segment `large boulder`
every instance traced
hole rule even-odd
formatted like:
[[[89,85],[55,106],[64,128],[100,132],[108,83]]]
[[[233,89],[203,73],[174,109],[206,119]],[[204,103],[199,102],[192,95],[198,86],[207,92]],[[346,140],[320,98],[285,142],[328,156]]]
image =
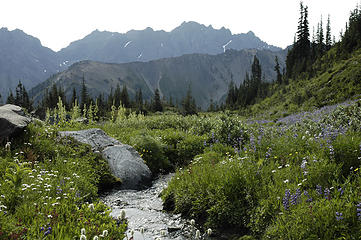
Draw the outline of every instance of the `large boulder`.
[[[86,129],[88,130],[74,131],[67,131],[59,132],[60,136],[65,137],[73,137],[76,141],[90,145],[94,151],[99,151],[108,162],[111,171],[113,175],[121,179],[123,189],[132,189],[137,190],[142,189],[151,185],[152,174],[148,167],[141,158],[137,151],[129,145],[123,144],[115,139],[108,136],[105,132],[100,129]]]
[[[102,152],[103,157],[107,160],[112,171],[114,175],[122,180],[122,189],[141,189],[150,186],[151,182],[151,172],[150,170],[138,153],[134,148],[130,146],[125,144],[106,147]]]
[[[92,147],[93,151],[102,151],[105,147],[121,144],[120,142],[113,138],[108,136],[103,130],[99,129],[85,129],[87,130],[73,131],[65,131],[59,132],[59,135],[63,137],[73,137],[76,141],[90,145]]]
[[[31,122],[31,118],[27,117],[23,111],[21,107],[15,105],[9,104],[7,104],[0,107],[0,141],[4,140],[10,137],[13,137],[22,132],[25,127]]]

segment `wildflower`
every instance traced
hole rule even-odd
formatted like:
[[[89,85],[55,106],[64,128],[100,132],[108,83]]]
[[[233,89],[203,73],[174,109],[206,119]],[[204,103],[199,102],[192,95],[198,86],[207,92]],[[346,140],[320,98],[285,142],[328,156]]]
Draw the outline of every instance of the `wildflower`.
[[[339,193],[340,191],[340,195],[343,195],[344,191],[341,186],[338,190]]]
[[[327,187],[324,191],[325,198],[329,200],[330,200],[330,191]]]
[[[361,219],[361,201],[360,203],[356,205],[357,209],[357,216],[360,221]]]
[[[122,210],[119,217],[120,220],[124,220],[126,216],[125,210]]]
[[[306,168],[307,160],[304,158],[301,164],[302,171],[303,170],[307,169]]]
[[[190,223],[193,227],[195,224],[195,220],[193,219],[191,219]]]
[[[94,209],[94,204],[92,203],[90,204],[88,205],[90,206],[88,206],[91,211],[95,210]]]
[[[48,229],[44,232],[44,236],[46,236],[50,234],[51,234],[52,230],[51,226],[50,228],[49,226]]]
[[[329,148],[330,157],[333,158],[334,156],[334,149],[332,145],[330,145]]]
[[[285,182],[283,183],[289,183],[289,180],[287,179],[283,181]]]
[[[196,239],[200,239],[200,230],[197,230],[195,236]]]
[[[304,191],[304,194],[307,198],[306,202],[312,202],[312,199],[307,191]]]
[[[11,142],[7,142],[5,146],[5,150],[8,151],[10,151],[11,146]]]
[[[316,187],[316,192],[320,195],[322,195],[323,191],[322,193],[322,186],[318,185]]]
[[[339,221],[343,219],[343,215],[342,217],[343,214],[340,212],[336,212],[336,220]]]
[[[212,233],[212,229],[208,228],[210,229],[207,229],[207,234],[209,237]]]
[[[82,228],[81,231],[81,235],[85,235],[86,233],[86,232],[85,228]]]
[[[276,170],[272,170],[272,173],[276,173]]]
[[[291,204],[293,205],[297,205],[299,202],[300,204],[301,192],[299,188],[297,189],[296,190],[295,194],[292,194],[291,197]]]
[[[108,230],[104,230],[101,236],[102,237],[106,237],[108,234]],[[134,231],[133,230],[133,232],[134,232]]]
[[[87,239],[85,235],[81,235],[80,238],[80,240],[86,240]]]
[[[290,196],[291,198],[291,193],[289,189],[286,189],[285,193],[285,197],[284,195],[282,202],[285,209],[286,210],[288,210],[289,206]]]

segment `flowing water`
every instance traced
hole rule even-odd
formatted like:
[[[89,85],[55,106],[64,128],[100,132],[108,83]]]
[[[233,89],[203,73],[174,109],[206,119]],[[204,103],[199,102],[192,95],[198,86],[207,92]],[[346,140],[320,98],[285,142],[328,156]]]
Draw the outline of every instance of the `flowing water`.
[[[131,231],[134,231],[134,240],[147,240],[159,238],[163,240],[174,239],[180,240],[193,238],[195,230],[189,223],[178,215],[170,214],[162,210],[162,201],[159,196],[162,190],[166,187],[168,182],[171,178],[172,174],[165,175],[154,181],[152,187],[145,190],[138,191],[134,190],[121,190],[113,191],[101,199],[112,208],[111,216],[118,218],[123,210],[125,211],[128,222],[128,230],[127,232],[129,240],[131,236]],[[144,234],[140,233],[142,228],[144,229]]]

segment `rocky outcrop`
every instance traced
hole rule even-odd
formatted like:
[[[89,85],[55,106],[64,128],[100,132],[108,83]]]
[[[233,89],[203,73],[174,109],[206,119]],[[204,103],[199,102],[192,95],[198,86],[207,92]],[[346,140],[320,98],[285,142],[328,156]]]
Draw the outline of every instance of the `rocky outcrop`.
[[[140,188],[149,187],[151,182],[149,181],[150,179],[151,173],[148,167],[138,153],[134,148],[125,144],[112,146],[105,148],[102,152],[102,156],[107,160],[112,171],[114,175],[122,180],[122,184],[123,188],[132,189],[136,189]]]
[[[113,175],[121,179],[123,189],[131,189],[138,190],[151,186],[152,174],[148,167],[141,158],[137,151],[131,146],[121,143],[115,139],[108,136],[105,132],[100,129],[86,129],[88,130],[74,131],[67,131],[59,132],[60,136],[65,137],[73,137],[76,141],[90,145],[94,151],[99,151],[106,160],[107,160]]]
[[[13,137],[22,132],[25,127],[31,122],[31,118],[27,117],[23,111],[21,107],[14,105],[10,104],[6,104],[6,105],[0,107],[0,141],[2,141],[8,138]]]
[[[87,130],[75,131],[65,131],[59,132],[59,135],[63,137],[73,137],[76,141],[90,145],[92,147],[93,151],[101,151],[107,147],[121,144],[120,142],[115,139],[108,136],[103,130],[99,129],[85,129]]]

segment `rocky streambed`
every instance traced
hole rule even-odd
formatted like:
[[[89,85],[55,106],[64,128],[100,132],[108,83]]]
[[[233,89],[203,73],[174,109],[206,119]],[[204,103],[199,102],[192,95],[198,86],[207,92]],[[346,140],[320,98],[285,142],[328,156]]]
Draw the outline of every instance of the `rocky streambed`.
[[[181,218],[180,215],[174,215],[163,211],[162,202],[159,196],[162,190],[166,187],[168,182],[171,178],[172,174],[162,176],[154,181],[151,187],[145,190],[115,190],[102,197],[102,199],[112,210],[111,214],[114,218],[118,218],[121,214],[122,210],[124,210],[128,221],[128,229],[127,233],[130,240],[133,231],[134,233],[134,240],[149,239],[155,239],[159,238],[163,240],[168,239],[175,239],[179,240],[186,239],[190,239],[194,238],[195,230],[189,223],[189,222]]]

